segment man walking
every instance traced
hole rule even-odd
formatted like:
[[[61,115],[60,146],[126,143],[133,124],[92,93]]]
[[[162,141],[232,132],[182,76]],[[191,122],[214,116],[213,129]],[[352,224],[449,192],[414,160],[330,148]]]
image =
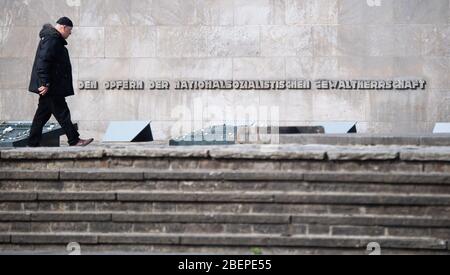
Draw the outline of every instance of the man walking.
[[[53,114],[68,138],[68,142],[70,146],[86,146],[93,142],[93,139],[84,140],[79,138],[79,134],[72,122],[69,108],[66,102],[65,97],[74,95],[71,64],[68,51],[66,47],[67,44],[66,39],[71,35],[73,24],[71,20],[66,17],[62,17],[57,22],[55,27],[49,24],[44,25],[39,35],[41,39],[39,43],[32,71],[30,83],[28,91],[39,94],[39,103],[31,128],[28,146],[32,147],[36,147],[40,146],[43,128]]]

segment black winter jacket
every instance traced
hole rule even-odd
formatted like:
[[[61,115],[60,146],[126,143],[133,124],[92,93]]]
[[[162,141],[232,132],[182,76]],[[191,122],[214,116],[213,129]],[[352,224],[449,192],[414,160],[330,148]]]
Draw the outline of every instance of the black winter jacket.
[[[72,75],[72,69],[68,51],[66,47],[67,43],[65,39],[60,34],[51,24],[45,24],[39,34],[41,39],[38,46],[30,80],[29,91],[35,93],[39,93],[38,89],[42,86],[48,86],[49,90],[47,95],[52,96],[61,96],[66,97],[74,94]]]

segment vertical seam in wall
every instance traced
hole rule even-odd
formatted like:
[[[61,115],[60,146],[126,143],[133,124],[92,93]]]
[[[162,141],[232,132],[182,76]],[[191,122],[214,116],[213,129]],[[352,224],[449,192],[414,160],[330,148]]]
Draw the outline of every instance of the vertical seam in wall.
[[[107,26],[103,26],[103,48],[104,46],[103,58],[106,59],[106,37],[107,39],[106,35],[107,29],[108,28]]]
[[[235,18],[236,20],[235,15],[235,11],[236,5],[235,0],[233,0],[233,4],[232,2],[233,8],[233,28],[236,24],[235,23]]]
[[[340,15],[339,9],[341,5],[340,6],[340,1],[342,0],[337,0],[336,3],[337,7],[335,8],[337,8],[336,13],[337,11],[336,17],[336,21],[334,23],[338,25],[339,25],[340,20],[339,19],[339,13]]]
[[[311,42],[310,46],[312,47],[312,57],[314,61],[316,58],[315,40],[315,28],[319,26],[317,25],[311,25],[311,30],[310,28],[311,36]]]
[[[156,31],[155,52],[155,58],[160,58],[159,51],[159,42],[158,44],[160,37],[160,26],[155,25]]]
[[[78,81],[80,81],[80,55],[76,57],[75,56],[75,60],[77,64],[77,68],[76,77],[77,84],[78,86]],[[77,26],[78,24],[78,31],[80,31],[81,27],[81,12],[82,4],[81,0],[80,0],[80,4],[77,8],[78,21]],[[75,87],[75,91],[76,91],[78,87]],[[104,43],[104,38],[103,41]],[[59,178],[59,175],[58,176]]]
[[[82,4],[81,0],[80,0],[80,4],[77,8],[78,20],[78,30],[82,29],[81,28],[81,14]],[[75,59],[77,63],[77,69],[76,76],[77,82],[80,81],[80,56],[77,56]],[[103,43],[105,43],[104,36],[103,38]],[[78,83],[77,84],[78,86]]]
[[[262,36],[263,28],[261,24],[258,28],[259,34],[258,33],[259,37],[259,40],[258,45],[259,43],[258,47],[259,51],[258,57],[263,57],[262,50],[262,41],[263,37]]]
[[[235,14],[236,9],[236,5],[235,0],[233,0],[232,4],[233,8],[233,23],[232,25],[234,34],[236,30],[236,21],[235,23],[236,17],[236,12]],[[235,79],[235,57],[234,52],[231,57],[232,67],[231,77],[234,81]]]
[[[157,49],[158,33],[157,28],[154,24],[153,26],[148,26],[152,28],[152,33],[153,31],[155,35],[154,38],[155,36],[154,45],[154,49],[150,58],[155,59],[153,58],[157,58]]]

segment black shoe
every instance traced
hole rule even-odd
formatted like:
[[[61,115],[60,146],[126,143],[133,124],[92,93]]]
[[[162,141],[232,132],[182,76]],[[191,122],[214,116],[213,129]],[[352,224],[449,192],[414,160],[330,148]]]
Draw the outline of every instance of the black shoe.
[[[80,139],[78,143],[74,145],[71,146],[84,147],[92,143],[94,140],[92,137],[91,139],[87,139],[87,140]]]

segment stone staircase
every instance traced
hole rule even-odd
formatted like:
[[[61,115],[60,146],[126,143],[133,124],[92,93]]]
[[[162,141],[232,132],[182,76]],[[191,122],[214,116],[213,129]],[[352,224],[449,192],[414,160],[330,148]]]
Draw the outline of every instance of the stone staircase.
[[[0,253],[46,253],[65,254],[66,245],[71,242],[80,243],[83,253],[183,253],[240,254],[367,254],[366,246],[373,241],[379,243],[384,254],[450,254],[448,242],[450,238],[450,147],[410,146],[244,145],[225,147],[172,147],[139,145],[101,145],[85,148],[70,148],[4,149],[0,151]]]

